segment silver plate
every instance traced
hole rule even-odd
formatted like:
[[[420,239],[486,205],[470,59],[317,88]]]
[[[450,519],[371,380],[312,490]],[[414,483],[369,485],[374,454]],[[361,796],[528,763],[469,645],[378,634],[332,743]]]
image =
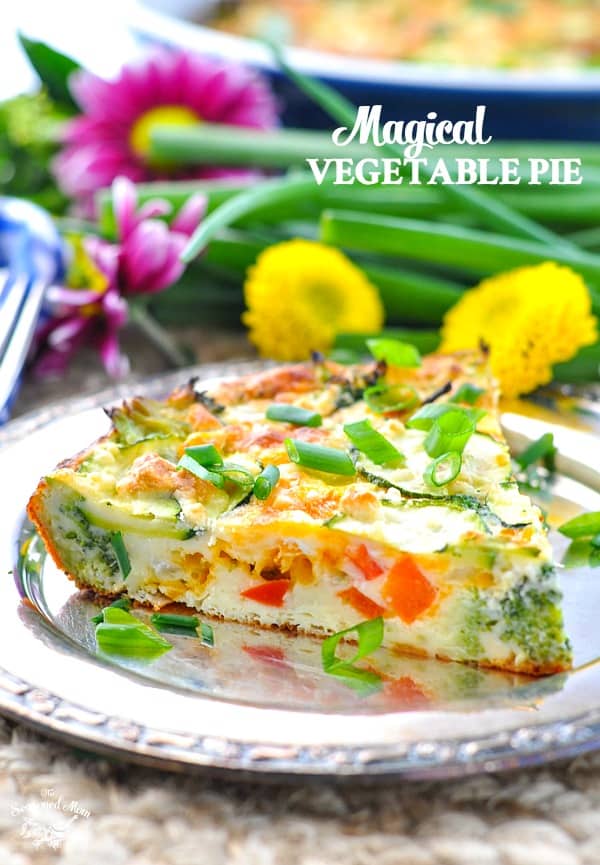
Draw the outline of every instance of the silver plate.
[[[212,650],[189,638],[175,638],[175,649],[151,664],[120,664],[96,654],[93,628],[89,620],[97,606],[52,566],[25,521],[24,507],[41,474],[106,431],[107,419],[100,408],[124,396],[122,387],[94,397],[46,409],[8,426],[0,434],[0,473],[3,505],[0,526],[0,570],[5,576],[0,585],[0,712],[84,747],[170,768],[252,773],[257,777],[323,776],[380,778],[398,774],[408,778],[447,777],[543,762],[600,746],[600,583],[597,573],[585,568],[564,573],[565,615],[575,652],[575,669],[569,674],[534,679],[432,660],[400,658],[381,651],[373,662],[386,681],[382,690],[366,698],[321,673],[319,641],[227,623],[214,623],[216,645]],[[552,428],[560,451],[560,471],[549,503],[552,517],[559,521],[584,509],[600,510],[600,472],[597,463],[597,417],[521,405],[502,417],[509,438],[521,444]],[[250,364],[191,369],[141,384],[135,391],[158,397],[192,374],[207,380],[251,370]],[[564,553],[565,539],[552,535],[558,557]]]

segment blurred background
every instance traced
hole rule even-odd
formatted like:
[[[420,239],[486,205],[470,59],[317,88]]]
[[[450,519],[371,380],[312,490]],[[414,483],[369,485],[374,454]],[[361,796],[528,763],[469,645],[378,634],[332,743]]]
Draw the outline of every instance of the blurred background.
[[[539,298],[531,316],[548,320],[548,303],[582,292],[583,306],[561,308],[561,316],[576,322],[567,348],[544,353],[545,377],[568,383],[597,381],[600,357],[593,315],[600,309],[600,0],[446,0],[420,5],[404,0],[104,0],[103,4],[25,0],[4,9],[0,45],[0,194],[33,201],[50,213],[64,244],[67,293],[48,293],[43,334],[37,334],[32,361],[43,359],[43,380],[30,369],[17,410],[75,389],[93,390],[127,369],[140,376],[183,362],[259,354],[278,359],[303,359],[314,349],[334,351],[350,360],[364,350],[364,335],[388,328],[427,351],[440,344],[466,347],[500,328],[482,301],[457,337],[448,321],[480,280],[551,262],[560,270],[521,275],[486,291]],[[385,119],[419,119],[431,110],[450,120],[470,119],[477,105],[487,105],[486,132],[495,139],[485,152],[494,166],[502,156],[577,157],[583,160],[584,184],[575,187],[503,187],[457,190],[441,187],[316,187],[304,173],[306,156],[333,156],[329,133],[358,104],[382,104]],[[114,182],[121,175],[133,182],[139,212],[140,231],[155,240],[125,239]],[[185,269],[175,262],[193,234],[193,252]],[[154,273],[142,267],[158,249],[165,257]],[[523,394],[539,383],[526,377],[508,388]],[[118,273],[105,273],[108,253],[119,260]],[[276,296],[286,296],[285,315],[274,314]],[[269,45],[285,49],[286,70]],[[175,60],[154,60],[157,51],[167,49]],[[529,332],[524,326],[514,339],[523,342]],[[326,85],[316,95],[310,81]],[[344,155],[369,156],[365,148]],[[443,155],[466,155],[451,147]]]

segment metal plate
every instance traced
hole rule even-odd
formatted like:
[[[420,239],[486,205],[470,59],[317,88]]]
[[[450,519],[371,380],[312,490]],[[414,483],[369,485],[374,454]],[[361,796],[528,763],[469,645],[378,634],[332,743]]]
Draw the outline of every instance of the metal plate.
[[[0,475],[3,489],[0,528],[0,571],[14,574],[0,581],[0,712],[87,748],[178,769],[194,768],[252,773],[257,777],[326,776],[376,778],[399,774],[409,778],[453,776],[543,762],[600,746],[600,582],[596,573],[586,568],[564,573],[565,616],[575,652],[575,668],[572,673],[535,679],[433,660],[403,658],[381,650],[372,662],[386,680],[382,690],[366,698],[321,672],[319,640],[221,622],[214,623],[215,646],[212,650],[187,637],[172,638],[176,648],[151,664],[123,663],[97,655],[90,617],[98,607],[52,566],[23,516],[27,498],[44,472],[106,431],[107,419],[100,408],[123,396],[123,388],[43,411],[8,426],[0,435]],[[600,471],[594,467],[598,420],[591,416],[518,405],[502,417],[509,437],[522,443],[552,428],[562,456],[550,503],[551,519],[562,520],[584,509],[600,510]],[[231,365],[203,367],[152,380],[134,390],[158,397],[192,373],[206,380],[251,370],[253,365]],[[561,558],[566,540],[553,534],[557,557]]]

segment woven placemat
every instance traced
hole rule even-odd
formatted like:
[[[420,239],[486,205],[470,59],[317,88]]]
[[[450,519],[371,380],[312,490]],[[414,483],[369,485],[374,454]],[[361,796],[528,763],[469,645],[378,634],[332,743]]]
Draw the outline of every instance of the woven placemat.
[[[445,782],[397,782],[375,787],[319,785],[265,785],[227,782],[198,776],[181,776],[110,761],[76,751],[5,722],[0,722],[0,863],[6,865],[224,865],[499,865],[595,865],[600,862],[600,753],[548,768]]]

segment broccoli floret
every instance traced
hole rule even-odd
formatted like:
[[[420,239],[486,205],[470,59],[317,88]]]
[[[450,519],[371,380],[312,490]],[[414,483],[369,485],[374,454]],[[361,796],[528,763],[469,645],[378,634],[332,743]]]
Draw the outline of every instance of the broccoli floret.
[[[570,645],[564,634],[562,615],[559,604],[561,599],[560,593],[550,585],[546,588],[533,587],[525,580],[502,600],[501,605],[503,616],[502,630],[499,637],[507,642],[514,642],[536,661],[543,662],[550,660],[566,659],[570,657]],[[554,574],[553,568],[545,566],[541,574],[549,582]]]
[[[497,623],[498,615],[494,616],[488,608],[485,600],[477,588],[470,589],[471,598],[467,608],[467,613],[465,617],[463,626],[460,631],[460,639],[466,654],[470,659],[483,656],[483,647],[480,637],[481,633],[489,630]]]

